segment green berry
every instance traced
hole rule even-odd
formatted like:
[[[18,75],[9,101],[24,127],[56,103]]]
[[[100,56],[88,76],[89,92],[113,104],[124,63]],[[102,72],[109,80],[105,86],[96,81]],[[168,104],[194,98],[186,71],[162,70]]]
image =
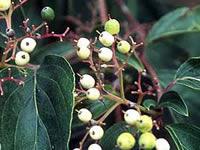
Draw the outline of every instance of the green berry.
[[[117,144],[120,149],[123,150],[129,150],[133,148],[135,144],[135,139],[133,135],[128,132],[123,132],[125,133],[121,133],[118,137],[117,140]]]
[[[117,45],[117,47],[118,51],[124,54],[128,53],[130,51],[131,47],[131,46],[127,41],[124,40],[120,41]]]
[[[147,132],[145,133],[144,133],[140,136],[139,141],[139,146],[141,149],[145,149],[150,150],[154,148],[156,144],[156,138],[152,133]]]
[[[152,118],[146,115],[142,115],[138,121],[136,123],[137,128],[142,132],[144,133],[145,132],[151,131],[153,127],[153,123]]]
[[[42,19],[46,21],[50,21],[54,20],[55,16],[54,10],[50,7],[44,7],[41,12]]]
[[[11,5],[11,0],[0,0],[0,11],[5,11],[9,9]]]
[[[115,19],[110,19],[107,21],[106,22],[104,27],[105,31],[106,31],[113,35],[118,34],[120,31],[120,23]]]
[[[107,47],[111,46],[114,42],[115,40],[113,36],[108,32],[107,31],[103,31],[99,36],[99,40],[103,45]]]

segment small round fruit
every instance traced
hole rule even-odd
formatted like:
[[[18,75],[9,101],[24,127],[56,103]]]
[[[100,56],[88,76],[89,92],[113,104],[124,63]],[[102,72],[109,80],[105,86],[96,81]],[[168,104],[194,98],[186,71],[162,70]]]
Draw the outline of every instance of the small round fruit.
[[[54,10],[50,7],[46,6],[48,7],[44,7],[41,12],[41,16],[43,20],[47,21],[51,21],[54,20],[55,16],[55,14]]]
[[[106,22],[104,27],[105,31],[106,31],[113,35],[118,34],[120,31],[120,23],[115,19],[110,19],[107,21]]]
[[[98,144],[91,144],[88,148],[88,150],[102,150],[101,146]]]
[[[81,150],[78,148],[74,148],[76,149],[72,149],[75,150]]]
[[[120,41],[117,45],[117,47],[118,51],[124,54],[128,53],[130,51],[131,47],[131,46],[127,41],[124,40]]]
[[[99,48],[98,56],[102,61],[107,62],[111,61],[113,57],[113,53],[111,49],[104,47],[100,49]]]
[[[91,88],[87,90],[86,95],[89,100],[98,100],[100,96],[100,91],[96,88]]]
[[[6,31],[6,35],[11,38],[15,36],[15,31],[11,28],[7,28]]]
[[[83,108],[79,110],[78,113],[78,117],[81,121],[85,123],[89,122],[92,118],[92,114],[88,109],[84,108]]]
[[[102,127],[97,125],[93,126],[92,126],[89,131],[89,133],[90,137],[94,140],[98,140],[102,138],[104,134],[104,131]]]
[[[139,141],[139,147],[142,149],[146,149],[150,150],[154,148],[156,144],[156,137],[151,133],[148,132],[144,133],[140,136]]]
[[[138,119],[139,121],[140,117],[140,116],[139,112],[133,109],[131,109],[127,110],[124,114],[124,119],[127,124],[131,125],[135,125]]]
[[[30,55],[26,52],[22,51],[21,51],[17,52],[17,53],[15,57],[15,61],[16,65],[21,66],[23,66],[29,63],[30,59]]]
[[[117,144],[120,149],[125,150],[129,150],[133,148],[135,144],[135,139],[133,135],[127,132],[123,132],[125,133],[121,133],[118,137],[117,140]]]
[[[78,48],[77,53],[78,57],[83,60],[88,59],[90,55],[90,49],[86,47],[80,47],[82,48]]]
[[[82,47],[89,47],[90,43],[90,41],[86,38],[80,38],[77,42],[77,47],[81,48]]]
[[[33,38],[24,38],[21,42],[20,46],[22,50],[28,53],[32,52],[35,48],[37,43],[36,42]]]
[[[160,138],[156,140],[156,150],[170,150],[170,146],[169,142],[165,139],[164,138]]]
[[[153,123],[152,118],[146,115],[142,115],[138,121],[136,123],[137,128],[142,132],[146,132],[151,131],[153,127]]]
[[[11,0],[0,0],[0,11],[5,11],[9,9],[12,3],[11,4]]]
[[[81,77],[80,82],[81,86],[86,89],[88,89],[94,87],[95,83],[95,80],[91,75],[85,74]]]
[[[107,31],[103,31],[99,36],[99,40],[103,45],[108,47],[112,45],[113,44],[115,40],[113,36],[108,32]]]

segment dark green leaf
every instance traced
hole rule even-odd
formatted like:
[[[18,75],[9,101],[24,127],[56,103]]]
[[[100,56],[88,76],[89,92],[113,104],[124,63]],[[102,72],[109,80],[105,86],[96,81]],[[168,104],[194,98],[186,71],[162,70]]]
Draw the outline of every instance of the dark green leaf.
[[[178,150],[199,150],[200,148],[200,144],[199,146],[200,140],[200,128],[191,124],[171,124],[173,125],[168,125],[165,127],[171,136],[175,143]]]
[[[153,108],[157,105],[155,100],[150,99],[146,99],[143,103],[143,106],[149,110],[150,110],[151,107],[153,107]]]
[[[15,87],[12,92],[6,91],[4,92],[10,92],[8,96],[0,97],[0,101],[4,101],[5,102],[3,106],[0,106],[1,118],[1,131],[0,140],[2,145],[2,149],[11,150],[15,149],[24,150],[30,149],[45,150],[58,149],[68,149],[68,144],[71,132],[71,128],[72,116],[74,101],[73,97],[74,85],[74,74],[70,66],[64,58],[52,55],[45,58],[39,69],[31,70],[27,69],[27,75],[24,86]],[[13,74],[19,74],[18,70],[14,68],[11,68]],[[25,78],[21,74],[20,78]],[[7,89],[10,87],[5,87],[3,88]]]
[[[178,113],[183,115],[188,116],[188,110],[187,106],[183,100],[177,92],[173,91],[169,91],[169,92],[163,94],[161,98],[160,97],[159,106],[162,107],[171,108]]]

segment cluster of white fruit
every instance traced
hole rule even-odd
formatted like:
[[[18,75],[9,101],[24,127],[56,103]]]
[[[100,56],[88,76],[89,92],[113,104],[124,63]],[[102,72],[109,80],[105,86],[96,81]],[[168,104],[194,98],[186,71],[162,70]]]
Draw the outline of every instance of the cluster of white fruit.
[[[124,119],[125,121],[128,125],[133,127],[140,131],[141,134],[138,141],[140,149],[146,149],[150,150],[156,148],[156,150],[170,150],[170,146],[167,140],[163,138],[160,138],[156,139],[156,138],[151,131],[153,127],[153,123],[152,118],[146,115],[139,115],[141,114],[137,111],[133,109],[128,109],[124,114]],[[117,139],[117,145],[120,149],[124,150],[128,150],[132,149],[135,145],[136,141],[134,136],[131,133],[127,132],[123,132],[125,133],[121,133]]]
[[[36,41],[32,38],[29,37],[25,38],[21,41],[20,45],[21,51],[17,52],[15,57],[15,61],[16,65],[21,66],[23,66],[29,63],[30,59],[30,57],[29,53],[30,53],[34,50],[36,46]]]

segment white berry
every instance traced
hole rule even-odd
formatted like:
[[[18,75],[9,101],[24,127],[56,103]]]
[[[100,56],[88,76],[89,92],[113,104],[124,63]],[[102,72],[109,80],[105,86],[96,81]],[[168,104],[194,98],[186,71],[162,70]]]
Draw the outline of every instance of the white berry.
[[[78,47],[77,54],[79,58],[84,60],[89,58],[90,54],[90,49],[86,47],[80,47],[79,49]]]
[[[11,0],[0,0],[0,11],[5,11],[9,9],[11,5]]]
[[[75,150],[81,150],[78,148],[74,148],[76,149],[72,149]]]
[[[91,75],[85,74],[81,77],[80,82],[81,86],[86,89],[88,89],[94,87],[95,83],[95,80],[94,79]]]
[[[98,144],[91,144],[88,148],[88,150],[102,150],[101,146]]]
[[[35,48],[37,43],[36,42],[33,38],[24,38],[21,42],[20,46],[22,50],[28,53],[32,52]]]
[[[78,113],[78,117],[81,121],[85,123],[89,122],[92,118],[92,114],[88,109],[84,108],[83,108],[79,110]]]
[[[113,36],[108,32],[107,31],[103,31],[99,36],[99,40],[103,45],[108,47],[112,45],[113,44],[115,40]]]
[[[138,122],[136,121],[140,119],[140,115],[139,112],[133,109],[131,109],[127,110],[124,114],[124,118],[126,123],[130,125],[135,125],[136,122]]]
[[[82,47],[88,47],[90,45],[90,41],[86,38],[80,38],[77,42],[77,47],[81,48]]]
[[[170,145],[167,140],[163,138],[160,138],[156,140],[156,150],[170,150]]]
[[[89,100],[98,100],[100,96],[100,91],[96,88],[91,88],[87,90],[86,95]]]
[[[15,61],[16,65],[21,66],[23,66],[29,63],[30,59],[30,55],[26,52],[22,51],[21,51],[17,52],[17,53],[15,57]]]
[[[108,48],[104,47],[100,49],[99,50],[98,56],[102,61],[107,62],[108,62],[112,60],[113,54],[112,50]]]
[[[102,127],[97,125],[93,126],[92,126],[89,131],[89,133],[90,137],[94,140],[98,140],[102,138],[104,134],[104,131]]]

